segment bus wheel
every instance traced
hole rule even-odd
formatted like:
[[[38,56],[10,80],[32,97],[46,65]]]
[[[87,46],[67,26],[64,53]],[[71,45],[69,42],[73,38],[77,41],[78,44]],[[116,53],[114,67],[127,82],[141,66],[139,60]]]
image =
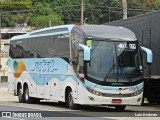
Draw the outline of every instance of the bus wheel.
[[[74,105],[73,93],[71,89],[68,90],[66,96],[67,94],[66,99],[66,106],[70,108],[71,109],[77,109],[77,105],[75,103]]]
[[[126,105],[117,105],[115,106],[116,110],[120,111],[124,111],[126,107]]]
[[[21,85],[18,89],[18,98],[20,103],[25,103],[24,96],[24,94],[22,92],[22,88]]]
[[[33,98],[29,97],[29,90],[27,85],[26,85],[24,90],[24,94],[25,102],[28,103],[33,103],[34,102]]]

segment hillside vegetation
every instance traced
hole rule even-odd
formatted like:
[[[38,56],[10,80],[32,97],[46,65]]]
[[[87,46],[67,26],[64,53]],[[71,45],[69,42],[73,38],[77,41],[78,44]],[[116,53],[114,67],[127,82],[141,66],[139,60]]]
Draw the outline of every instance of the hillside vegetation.
[[[32,5],[23,7],[22,8],[10,7],[5,6],[7,5],[0,6],[1,9],[2,7],[1,14],[1,26],[4,27],[13,27],[19,24],[27,23],[28,26],[33,26],[39,28],[46,27],[50,24],[53,26],[63,24],[69,24],[80,23],[80,18],[81,0],[32,0]],[[84,18],[87,18],[85,23],[92,24],[101,24],[116,20],[122,19],[122,0],[84,0]],[[127,0],[128,2],[128,17],[131,17],[136,15],[145,14],[145,13],[155,11],[160,9],[160,0]],[[22,1],[24,0],[19,0]]]

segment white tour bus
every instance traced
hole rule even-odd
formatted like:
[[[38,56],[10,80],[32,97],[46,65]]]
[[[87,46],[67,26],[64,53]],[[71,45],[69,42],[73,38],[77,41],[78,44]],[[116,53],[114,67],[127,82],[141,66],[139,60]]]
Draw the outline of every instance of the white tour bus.
[[[26,103],[37,103],[41,100],[45,99],[54,100],[61,102],[65,102],[68,107],[72,109],[76,108],[78,104],[83,105],[110,105],[115,106],[116,109],[120,110],[124,110],[127,105],[141,105],[143,97],[143,89],[144,85],[143,76],[143,70],[141,56],[141,50],[145,51],[147,56],[147,62],[152,63],[152,51],[144,47],[140,47],[134,33],[126,28],[103,25],[86,25],[82,26],[70,25],[60,25],[62,26],[51,27],[33,31],[29,33],[12,37],[10,43],[9,58],[8,62],[9,68],[9,76],[8,83],[10,93],[11,93],[19,97],[19,102]]]

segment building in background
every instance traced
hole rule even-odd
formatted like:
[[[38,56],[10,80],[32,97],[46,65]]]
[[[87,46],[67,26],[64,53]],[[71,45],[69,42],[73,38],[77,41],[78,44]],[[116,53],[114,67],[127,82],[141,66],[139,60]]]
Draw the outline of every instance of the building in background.
[[[18,25],[20,24],[16,25],[16,27],[11,27],[1,28],[1,35],[2,39],[0,41],[0,62],[1,68],[0,73],[1,71],[0,75],[0,79],[1,77],[0,81],[7,80],[8,76],[8,56],[9,50],[10,38],[14,36],[23,34],[27,33],[27,32],[32,30],[32,28],[25,25],[23,26],[22,24]]]

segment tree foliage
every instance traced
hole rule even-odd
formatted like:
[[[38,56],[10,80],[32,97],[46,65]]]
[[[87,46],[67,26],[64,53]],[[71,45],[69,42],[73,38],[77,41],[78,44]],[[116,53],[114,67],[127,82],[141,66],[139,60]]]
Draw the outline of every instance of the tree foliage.
[[[32,25],[37,28],[40,28],[49,26],[49,23],[50,21],[52,26],[63,24],[63,21],[62,21],[60,16],[56,14],[48,14],[50,15],[45,16],[47,15],[40,15],[36,17],[35,16],[32,20]]]
[[[26,6],[28,7],[22,9],[16,8],[5,8],[5,6],[2,6],[1,16],[2,26],[3,27],[12,27],[18,24],[26,23],[30,26],[34,26],[39,28],[42,27],[46,27],[49,25],[49,21],[51,21],[53,27],[55,25],[66,24],[70,24],[80,22],[80,18],[81,0],[44,0],[38,1],[32,0],[32,6]],[[86,19],[86,23],[93,24],[101,24],[120,19],[122,19],[122,0],[84,0],[84,19]],[[148,12],[149,12],[160,9],[160,0],[127,0],[128,6],[128,16],[130,17]]]

